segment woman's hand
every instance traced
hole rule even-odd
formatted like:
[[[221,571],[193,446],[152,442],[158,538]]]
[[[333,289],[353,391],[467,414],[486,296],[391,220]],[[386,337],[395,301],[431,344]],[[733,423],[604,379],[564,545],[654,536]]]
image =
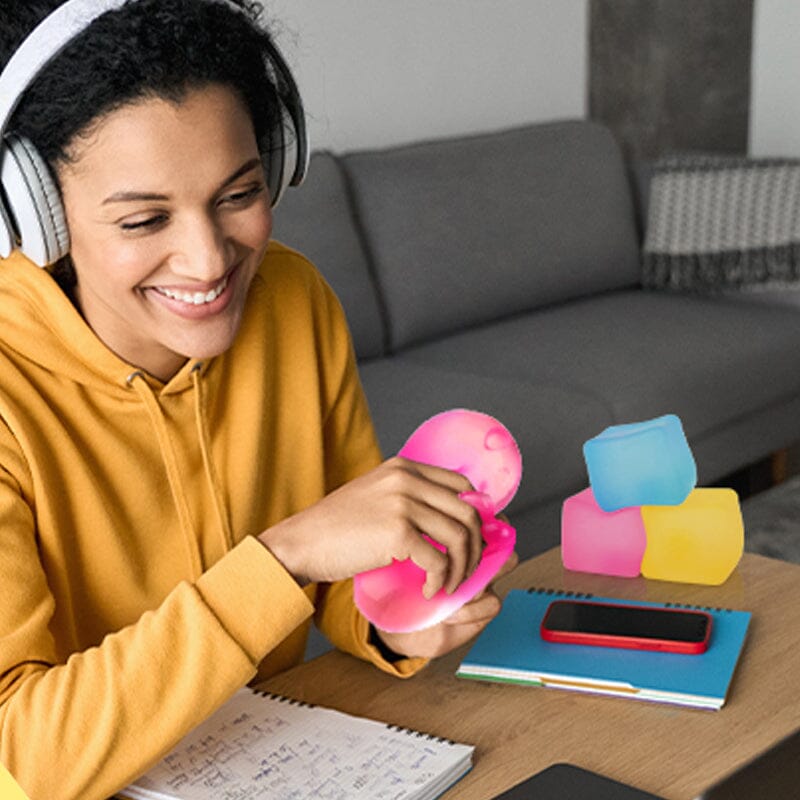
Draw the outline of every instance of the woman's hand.
[[[387,647],[399,655],[433,658],[443,655],[457,648],[478,634],[500,611],[501,601],[493,589],[495,581],[512,571],[518,564],[517,553],[512,553],[496,575],[492,582],[484,591],[443,621],[429,628],[409,633],[391,633],[376,629],[378,635]]]
[[[424,595],[429,598],[443,587],[451,594],[476,568],[482,552],[481,519],[475,508],[459,498],[460,493],[474,490],[468,479],[456,472],[394,457],[368,473],[344,485],[312,506],[266,530],[258,538],[300,583],[340,580],[364,571],[409,558],[426,572]],[[445,546],[447,553],[443,553],[423,538],[422,533]]]

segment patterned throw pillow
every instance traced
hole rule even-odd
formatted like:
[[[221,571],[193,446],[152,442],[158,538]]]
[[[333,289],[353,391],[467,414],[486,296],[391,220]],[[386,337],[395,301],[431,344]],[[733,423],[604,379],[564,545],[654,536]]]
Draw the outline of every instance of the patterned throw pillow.
[[[661,160],[655,164],[651,183],[643,261],[643,285],[650,288],[708,290],[783,285],[800,281],[800,160],[739,158],[706,156],[681,156]]]

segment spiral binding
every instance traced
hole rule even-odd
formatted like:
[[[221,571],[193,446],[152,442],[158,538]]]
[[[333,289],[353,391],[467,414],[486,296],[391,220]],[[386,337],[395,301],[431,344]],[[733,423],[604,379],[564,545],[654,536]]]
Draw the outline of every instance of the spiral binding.
[[[385,727],[389,730],[422,738],[428,741],[433,741],[444,744],[456,745],[455,741],[447,738],[425,733],[409,728],[394,724],[386,723]],[[308,708],[316,708],[315,704],[278,694],[261,690],[250,689],[256,694],[269,699],[275,700],[281,703]]]
[[[525,591],[529,594],[536,594],[569,598],[580,599],[590,598],[594,596],[592,593],[584,592],[577,592],[569,590],[558,590],[550,588],[532,587]]]
[[[251,689],[257,695],[291,705],[307,708],[314,708],[317,706],[311,703],[292,698],[279,694],[261,690]]]
[[[686,603],[667,602],[662,605],[668,608],[708,611],[732,613],[732,609],[729,608],[690,604]]]
[[[532,587],[525,590],[529,594],[537,594],[563,598],[586,599],[594,597],[592,593],[563,590],[558,590],[550,588]],[[692,610],[697,610],[711,612],[720,612],[732,613],[732,609],[728,608],[676,602],[665,602],[657,604],[665,608],[670,608]]]
[[[396,724],[386,723],[385,727],[389,730],[424,739],[428,741],[433,741],[444,744],[456,745],[455,741],[450,739],[423,732],[410,728],[401,726]]]

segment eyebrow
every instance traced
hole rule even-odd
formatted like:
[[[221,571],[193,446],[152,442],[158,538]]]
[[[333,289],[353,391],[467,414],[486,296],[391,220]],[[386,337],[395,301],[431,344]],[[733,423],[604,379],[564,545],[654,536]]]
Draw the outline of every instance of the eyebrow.
[[[103,200],[102,205],[119,202],[142,201],[168,201],[170,196],[163,194],[150,192],[130,191],[118,191]],[[254,158],[249,160],[236,170],[221,183],[217,191],[225,187],[253,169],[261,163],[260,159]]]

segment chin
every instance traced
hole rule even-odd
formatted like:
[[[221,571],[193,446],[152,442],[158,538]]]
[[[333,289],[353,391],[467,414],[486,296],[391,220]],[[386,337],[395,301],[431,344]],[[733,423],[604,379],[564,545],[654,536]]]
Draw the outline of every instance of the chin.
[[[197,360],[208,360],[221,355],[228,351],[233,345],[235,337],[228,341],[187,348],[184,354],[186,358]]]
[[[175,341],[177,346],[171,349],[191,359],[209,359],[223,354],[233,346],[239,332],[241,318],[237,315],[237,318],[229,323],[221,325],[218,332],[208,332],[202,336],[191,336],[181,337],[181,342]]]

